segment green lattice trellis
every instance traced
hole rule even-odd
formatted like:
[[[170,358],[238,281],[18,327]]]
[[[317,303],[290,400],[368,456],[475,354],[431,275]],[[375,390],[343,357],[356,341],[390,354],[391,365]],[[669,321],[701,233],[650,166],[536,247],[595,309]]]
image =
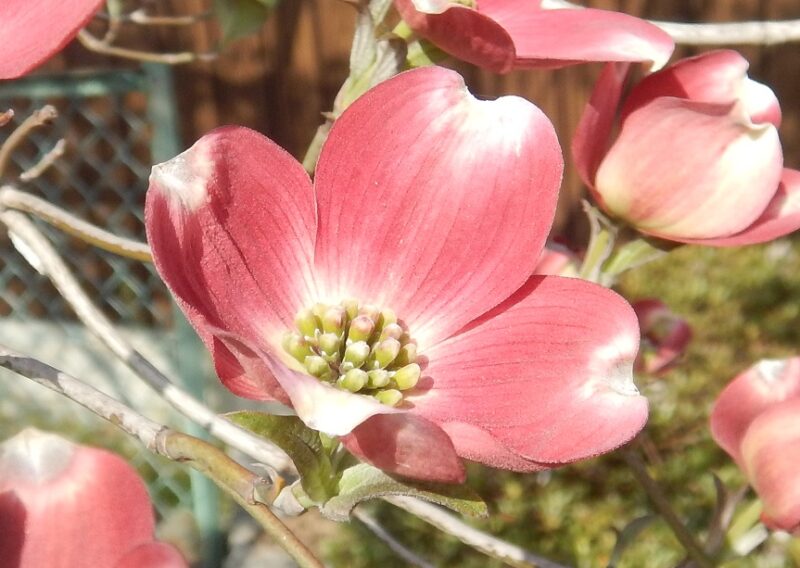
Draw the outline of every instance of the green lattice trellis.
[[[20,173],[31,167],[62,137],[67,143],[67,154],[40,177],[18,186],[117,234],[144,240],[143,203],[151,164],[165,160],[180,151],[176,125],[176,110],[170,69],[151,64],[140,69],[30,77],[0,84],[0,110],[14,108],[16,118],[0,132],[0,140],[34,110],[51,103],[60,113],[52,125],[35,130],[15,152],[5,178],[14,181]],[[117,326],[134,328],[146,336],[152,330],[154,344],[168,345],[171,366],[190,381],[202,381],[203,370],[193,355],[196,344],[181,317],[176,315],[168,294],[152,266],[99,251],[48,226],[40,224],[90,294]],[[4,232],[0,237],[0,337],[11,346],[36,348],[46,346],[57,331],[71,343],[92,343],[80,329],[73,313],[49,281],[41,276],[20,256]],[[209,539],[217,532],[217,495],[201,477],[189,475],[184,468],[115,440],[109,430],[103,430],[106,439],[92,443],[114,447],[127,455],[145,477],[158,512],[165,518],[176,508],[193,508],[202,536]],[[22,408],[35,408],[36,396],[14,405],[14,391],[4,392],[4,381],[0,381],[0,396],[8,403],[0,409],[0,436],[9,435],[26,424],[35,423],[52,428],[59,427],[51,408],[41,407],[39,420],[11,419]],[[55,344],[42,359],[81,377],[81,366],[72,351]],[[216,565],[215,545],[205,549],[207,565]],[[108,369],[111,391],[123,377]],[[202,384],[183,385],[201,395]],[[125,397],[125,388],[114,393]]]

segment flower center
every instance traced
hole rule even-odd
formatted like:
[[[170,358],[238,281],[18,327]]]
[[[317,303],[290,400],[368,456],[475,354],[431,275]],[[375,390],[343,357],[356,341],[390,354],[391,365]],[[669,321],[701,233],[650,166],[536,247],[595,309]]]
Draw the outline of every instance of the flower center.
[[[301,364],[309,374],[347,391],[372,396],[385,405],[396,406],[403,401],[403,392],[413,388],[419,380],[421,371],[416,361],[416,344],[410,337],[406,328],[399,323],[394,311],[367,304],[361,305],[355,300],[345,300],[339,304],[331,305],[319,303],[299,311],[295,318],[296,330],[286,332],[283,339],[283,349]]]

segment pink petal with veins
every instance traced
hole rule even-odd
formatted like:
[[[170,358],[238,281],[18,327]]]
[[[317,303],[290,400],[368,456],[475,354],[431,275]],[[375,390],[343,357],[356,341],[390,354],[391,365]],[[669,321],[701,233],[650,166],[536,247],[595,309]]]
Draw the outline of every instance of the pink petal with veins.
[[[393,309],[407,324],[421,348],[441,340],[511,295],[531,275],[552,223],[563,166],[560,150],[552,125],[539,109],[519,97],[505,97],[492,101],[478,100],[468,93],[460,75],[436,66],[404,73],[379,85],[353,104],[335,124],[319,160],[315,182],[319,207],[319,226],[316,255],[320,281],[333,299],[351,296]]]
[[[570,462],[614,449],[631,439],[643,426],[647,417],[647,401],[638,392],[632,381],[632,368],[639,341],[639,332],[635,314],[621,298],[609,290],[577,279],[553,277],[534,277],[510,299],[451,338],[423,353],[428,362],[419,385],[419,395],[409,398],[416,412],[440,424],[462,423],[482,429],[497,440],[498,444],[528,461],[546,464]],[[470,458],[492,465],[498,451],[493,449],[485,456],[474,447],[469,453]],[[463,443],[459,441],[458,448],[464,452]]]
[[[25,74],[65,47],[68,42],[87,24],[97,10],[104,4],[104,0],[3,0],[0,10],[0,79],[14,79]]]

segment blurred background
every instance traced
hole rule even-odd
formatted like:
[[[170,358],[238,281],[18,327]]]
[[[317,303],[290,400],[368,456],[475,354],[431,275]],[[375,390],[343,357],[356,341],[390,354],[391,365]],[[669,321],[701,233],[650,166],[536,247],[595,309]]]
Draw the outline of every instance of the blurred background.
[[[117,44],[153,52],[221,52],[215,60],[171,67],[156,63],[143,65],[91,52],[76,42],[29,77],[0,84],[0,110],[14,108],[16,124],[47,102],[60,111],[53,125],[36,130],[15,152],[2,181],[14,180],[63,137],[67,152],[48,172],[20,187],[114,232],[143,240],[142,208],[150,165],[172,157],[210,129],[225,124],[241,124],[261,131],[300,159],[346,76],[356,12],[342,0],[285,0],[277,4],[260,30],[222,46],[219,20],[209,16],[183,27],[122,25]],[[720,250],[684,247],[624,278],[619,289],[629,300],[657,296],[690,322],[695,334],[683,363],[662,377],[640,376],[638,383],[651,402],[651,419],[646,432],[648,460],[681,515],[693,530],[702,531],[714,513],[713,471],[733,488],[745,482],[735,467],[710,439],[706,419],[715,396],[733,376],[760,358],[794,356],[800,346],[800,260],[796,237],[742,249]],[[610,455],[552,472],[524,476],[472,466],[469,480],[490,505],[491,517],[475,525],[560,562],[583,567],[610,565],[618,531],[651,509],[620,458]],[[131,458],[148,481],[161,522],[162,537],[176,542],[198,566],[279,566],[282,561],[246,520],[207,483],[177,465],[152,457],[91,415],[9,373],[0,373],[0,440],[28,425],[70,433],[78,441],[109,447]],[[101,308],[158,366],[220,412],[243,406],[219,387],[202,348],[175,309],[152,267],[106,254],[42,225]],[[0,238],[0,341],[97,384],[141,409],[148,416],[179,427],[187,427],[85,332],[48,280],[29,267],[4,234]],[[498,76],[452,61],[443,63],[461,70],[474,94],[489,98],[504,94],[522,95],[539,105],[556,125],[568,164],[554,232],[579,248],[585,245],[586,226],[579,202],[585,192],[569,160],[569,143],[601,65],[587,65],[554,71],[527,71]],[[714,22],[800,18],[798,0],[608,0],[582,3],[652,19],[685,22]],[[739,48],[751,64],[749,76],[772,87],[781,102],[784,117],[781,133],[787,167],[800,168],[800,44]],[[404,566],[403,562],[359,524],[335,525],[311,513],[298,519],[298,533],[333,566]],[[438,566],[489,566],[487,559],[388,505],[374,505],[374,515],[411,548]],[[682,560],[682,549],[661,521],[646,525],[617,564],[621,566],[674,566]],[[778,534],[732,560],[730,566],[800,566],[800,544]],[[205,15],[213,9],[211,0],[163,0],[143,3],[151,15]],[[749,529],[753,517],[751,493],[733,524]],[[102,37],[107,23],[98,16],[88,30]],[[697,54],[700,49],[679,47],[674,58]],[[13,123],[0,131],[0,141],[10,133]]]

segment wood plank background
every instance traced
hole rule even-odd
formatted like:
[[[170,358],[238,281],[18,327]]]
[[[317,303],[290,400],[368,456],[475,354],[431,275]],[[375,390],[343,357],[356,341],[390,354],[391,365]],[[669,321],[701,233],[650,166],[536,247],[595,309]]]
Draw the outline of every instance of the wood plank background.
[[[347,74],[348,56],[355,16],[353,8],[340,0],[285,0],[261,32],[230,45],[215,62],[184,65],[176,69],[183,139],[187,145],[210,129],[223,124],[242,124],[264,132],[296,156],[302,156],[320,120],[320,113],[330,109],[335,94]],[[556,227],[564,231],[581,219],[575,212],[583,189],[571,165],[568,150],[571,136],[601,65],[586,65],[555,71],[527,71],[498,76],[452,62],[465,76],[473,92],[486,96],[517,93],[538,104],[556,125],[568,163]],[[614,9],[646,18],[686,22],[713,22],[800,18],[799,0],[598,0],[581,2],[596,8]],[[787,165],[800,168],[800,43],[766,47],[748,47],[739,49],[751,63],[751,76],[771,86],[780,98],[785,117],[781,132]],[[153,49],[207,51],[216,45],[219,31],[209,22],[182,29],[126,28],[120,43]],[[126,63],[90,54],[75,44],[49,66],[53,68],[122,65]],[[164,0],[154,5],[161,14],[201,13],[209,8],[211,0]],[[699,49],[679,48],[676,58],[697,53]]]

